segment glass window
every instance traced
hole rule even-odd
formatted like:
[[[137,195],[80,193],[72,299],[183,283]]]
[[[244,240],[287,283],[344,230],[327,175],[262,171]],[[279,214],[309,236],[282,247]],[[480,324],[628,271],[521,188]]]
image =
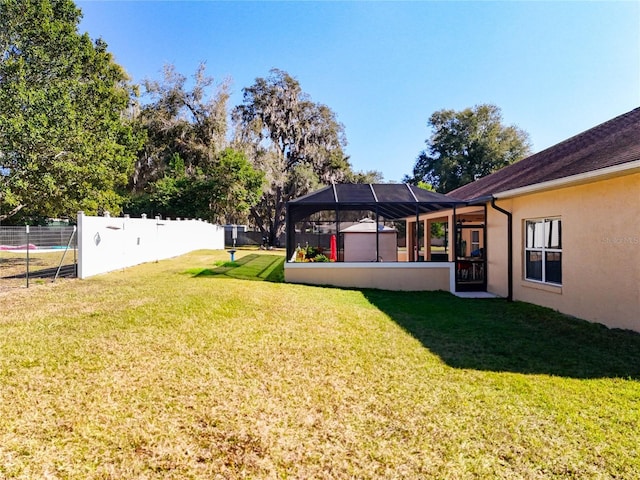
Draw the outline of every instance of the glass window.
[[[558,285],[562,285],[562,240],[561,219],[555,218],[550,219],[530,220],[525,221],[525,279]]]
[[[550,248],[557,249],[561,249],[561,222],[557,219],[545,221],[545,236],[546,242],[545,247]]]
[[[480,256],[480,231],[476,230],[472,230],[471,233],[471,256],[475,257]]]
[[[545,254],[545,281],[549,283],[561,284],[562,274],[561,264],[561,260],[562,254],[559,252],[551,252],[547,251]]]
[[[526,251],[526,270],[527,274],[526,278],[541,281],[543,280],[542,273],[542,256],[540,252],[534,251]]]
[[[539,248],[543,247],[544,243],[544,224],[540,222],[536,221],[527,221],[527,239],[526,246],[529,248]]]

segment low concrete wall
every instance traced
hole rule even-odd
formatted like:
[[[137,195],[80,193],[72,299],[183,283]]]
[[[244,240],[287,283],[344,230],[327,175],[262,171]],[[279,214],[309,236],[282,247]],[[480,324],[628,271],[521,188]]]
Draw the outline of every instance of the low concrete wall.
[[[434,290],[455,291],[454,264],[449,262],[382,263],[319,263],[285,263],[284,273],[286,282],[314,285],[328,285],[341,287],[372,288],[390,290],[413,291],[430,291]]]
[[[224,249],[224,227],[199,220],[168,220],[138,218],[92,217],[78,212],[78,277],[83,278],[147,262],[174,257],[199,249]]]

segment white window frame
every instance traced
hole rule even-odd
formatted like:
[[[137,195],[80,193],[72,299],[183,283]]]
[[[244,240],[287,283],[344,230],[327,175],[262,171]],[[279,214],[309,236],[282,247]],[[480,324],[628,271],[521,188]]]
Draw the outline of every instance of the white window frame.
[[[562,286],[562,268],[560,271],[560,282],[548,281],[546,277],[547,263],[547,253],[560,253],[560,263],[562,266],[562,221],[561,217],[545,217],[547,218],[524,219],[524,247],[523,270],[523,277],[527,281],[545,284],[553,286]],[[529,277],[528,266],[528,252],[536,252],[541,254],[541,279]],[[554,233],[553,228],[549,227],[549,236],[556,235],[555,242],[560,247],[550,246],[552,238],[546,238],[546,224],[552,225],[557,221],[558,231]],[[541,225],[541,232],[534,228],[534,237],[530,239],[529,224]],[[539,246],[536,245],[540,239]],[[537,238],[541,234],[541,239]]]

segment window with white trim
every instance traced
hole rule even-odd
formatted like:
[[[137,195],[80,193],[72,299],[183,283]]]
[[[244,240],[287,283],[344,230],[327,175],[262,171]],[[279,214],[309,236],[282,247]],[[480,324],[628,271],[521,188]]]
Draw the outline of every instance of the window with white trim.
[[[548,218],[536,220],[525,220],[525,279],[556,285],[562,285],[562,226],[560,218]]]

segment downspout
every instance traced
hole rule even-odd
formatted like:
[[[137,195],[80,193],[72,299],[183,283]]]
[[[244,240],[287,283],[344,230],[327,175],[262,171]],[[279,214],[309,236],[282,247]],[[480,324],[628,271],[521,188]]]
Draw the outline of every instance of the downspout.
[[[512,223],[512,215],[511,213],[496,205],[496,198],[492,196],[491,199],[491,204],[492,208],[506,215],[507,216],[508,244],[507,242],[508,260],[508,292],[507,301],[513,301],[513,260]]]

